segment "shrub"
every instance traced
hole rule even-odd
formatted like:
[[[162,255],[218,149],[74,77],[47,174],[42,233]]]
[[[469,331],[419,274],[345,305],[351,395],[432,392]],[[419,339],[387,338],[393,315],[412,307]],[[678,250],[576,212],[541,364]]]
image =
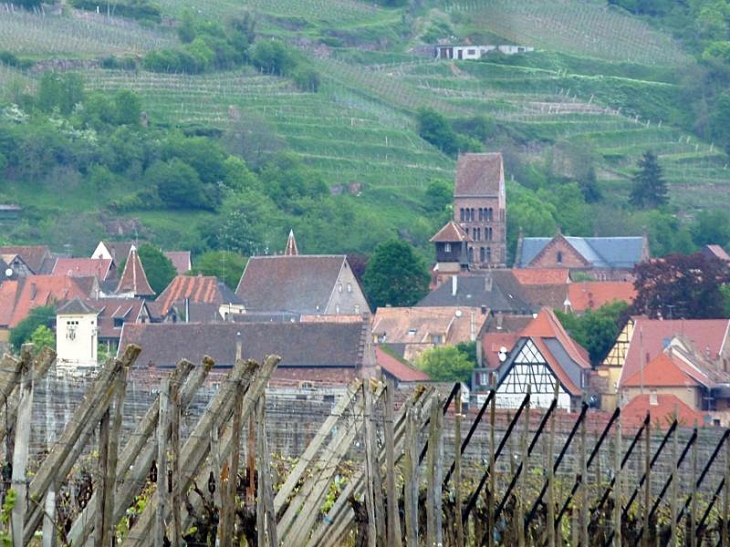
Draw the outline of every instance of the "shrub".
[[[308,67],[300,67],[294,72],[293,79],[295,85],[299,90],[316,93],[319,89],[321,81],[319,73],[315,69]]]

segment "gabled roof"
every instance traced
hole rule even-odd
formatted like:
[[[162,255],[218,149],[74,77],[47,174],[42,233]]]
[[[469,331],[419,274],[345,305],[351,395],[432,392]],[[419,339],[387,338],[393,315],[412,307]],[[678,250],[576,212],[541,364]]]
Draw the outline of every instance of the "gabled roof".
[[[128,241],[124,242],[114,241],[103,241],[101,242],[109,253],[114,261],[118,263],[128,257],[130,250],[133,246],[136,246],[134,242]]]
[[[523,285],[549,285],[566,284],[570,283],[570,273],[569,269],[544,268],[524,269],[517,268],[512,270],[519,283]]]
[[[636,296],[636,291],[632,282],[612,281],[594,281],[592,282],[582,282],[570,284],[568,288],[568,298],[570,302],[572,310],[576,312],[581,312],[591,309],[595,309],[603,305],[616,301],[623,301],[631,304]]]
[[[556,238],[562,238],[568,243],[589,263],[596,268],[620,268],[624,269],[631,268],[646,257],[645,240],[642,236],[634,237],[591,237],[587,238],[566,236],[559,234],[554,238],[540,237],[523,237],[519,264],[515,266],[519,268],[526,268],[537,257],[548,244]]]
[[[43,245],[35,246],[0,246],[0,255],[19,255],[23,261],[34,274],[39,274],[43,273],[44,262],[51,256],[50,247]]]
[[[377,363],[383,371],[391,376],[399,382],[422,382],[429,381],[430,377],[424,372],[412,366],[404,361],[385,351],[380,347],[376,347],[375,350]]]
[[[99,314],[98,317],[99,339],[119,339],[121,334],[122,328],[119,324],[136,323],[140,317],[145,317],[148,313],[146,301],[140,298],[105,298],[101,299],[89,299],[85,301],[87,305],[97,310]]]
[[[142,351],[138,364],[152,363],[158,366],[174,366],[182,357],[198,363],[205,354],[211,356],[219,366],[231,366],[235,360],[237,342],[241,341],[243,358],[261,361],[268,355],[275,354],[283,357],[279,367],[331,367],[356,369],[363,364],[363,323],[302,323],[280,322],[276,323],[229,323],[209,324],[187,323],[166,323],[124,324],[120,345],[120,352],[129,343],[139,344]]]
[[[525,298],[522,288],[511,271],[505,270],[493,270],[486,274],[478,275],[461,275],[456,278],[456,294],[453,294],[453,279],[444,283],[421,300],[416,306],[458,306],[479,307],[484,306],[494,313],[501,312],[523,314],[531,312],[534,308]]]
[[[587,351],[570,337],[552,310],[546,307],[540,310],[536,318],[522,331],[521,335],[525,337],[549,339],[556,339],[575,363],[581,367],[587,369],[591,367]]]
[[[57,258],[52,274],[67,275],[74,277],[81,277],[96,276],[100,281],[104,281],[109,277],[111,270],[112,260],[108,259],[86,258]]]
[[[705,248],[706,249],[706,253],[716,257],[724,261],[730,262],[730,255],[719,245],[712,244],[708,244]]]
[[[656,320],[643,317],[634,317],[634,326],[625,361],[621,371],[620,386],[637,372],[641,366],[645,366],[668,346],[672,338],[678,335],[690,341],[697,350],[705,354],[710,361],[717,360],[730,336],[730,319],[680,320]]]
[[[97,315],[98,311],[86,304],[83,300],[78,297],[74,297],[71,301],[59,307],[56,311],[56,315],[88,315],[90,314]]]
[[[148,281],[140,259],[139,258],[136,247],[132,244],[128,255],[124,270],[117,286],[116,293],[130,293],[136,296],[154,296],[155,294]]]
[[[439,242],[449,243],[460,242],[472,242],[473,240],[455,221],[451,220],[434,235],[429,241],[434,243]]]
[[[636,427],[644,421],[647,411],[649,411],[652,423],[667,426],[673,421],[676,409],[678,422],[683,426],[688,427],[694,426],[695,420],[701,428],[705,423],[705,415],[693,409],[675,395],[669,394],[640,395],[634,397],[625,405],[621,409],[621,419],[624,426]]]
[[[372,329],[374,336],[385,336],[385,343],[426,344],[432,344],[432,336],[439,335],[443,337],[442,344],[451,345],[471,341],[471,334],[478,335],[488,318],[488,310],[482,312],[481,308],[453,307],[382,307],[378,308],[374,317]]]
[[[490,332],[483,337],[482,341],[484,368],[495,369],[499,367],[502,363],[499,358],[500,350],[505,349],[505,357],[514,348],[520,337],[519,333],[511,332]]]
[[[190,251],[165,251],[164,254],[172,263],[176,271],[180,275],[184,275],[192,269],[191,256]]]
[[[58,275],[34,275],[19,280],[19,292],[9,326],[14,327],[21,321],[26,318],[33,308],[67,301],[75,297],[84,298],[89,296],[76,282],[77,278]]]
[[[324,313],[337,282],[341,270],[346,263],[346,257],[342,255],[297,255],[293,256],[256,256],[249,259],[235,293],[243,300],[248,310],[255,311],[289,311],[310,314]]]
[[[454,197],[483,196],[497,196],[501,194],[504,179],[502,157],[500,153],[469,153],[460,155],[457,162],[456,180],[454,193]]]
[[[155,300],[159,307],[157,311],[163,316],[167,314],[172,306],[187,299],[192,303],[202,303],[219,305],[224,304],[241,304],[241,299],[214,276],[190,276],[180,275],[175,277]]]

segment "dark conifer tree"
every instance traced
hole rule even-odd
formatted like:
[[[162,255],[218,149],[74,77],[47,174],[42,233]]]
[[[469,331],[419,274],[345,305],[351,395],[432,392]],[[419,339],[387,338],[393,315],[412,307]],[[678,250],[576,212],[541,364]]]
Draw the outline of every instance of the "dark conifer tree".
[[[662,169],[657,160],[657,156],[652,151],[646,151],[637,164],[639,171],[633,176],[633,185],[630,197],[630,203],[635,206],[642,209],[653,209],[668,203],[668,192],[666,182],[663,177]]]

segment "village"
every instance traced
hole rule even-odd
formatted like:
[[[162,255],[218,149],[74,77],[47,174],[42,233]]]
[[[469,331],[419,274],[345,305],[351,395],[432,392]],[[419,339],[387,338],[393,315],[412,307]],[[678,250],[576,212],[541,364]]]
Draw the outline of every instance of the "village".
[[[323,387],[344,390],[353,379],[384,376],[405,387],[431,379],[413,364],[425,350],[475,342],[477,363],[464,387],[464,400],[476,406],[495,385],[503,407],[517,407],[529,384],[532,390],[532,404],[544,408],[552,401],[554,383],[559,382],[558,408],[575,412],[582,400],[589,400],[592,411],[612,412],[617,407],[640,418],[650,409],[654,415],[678,413],[687,424],[730,425],[730,319],[649,318],[639,315],[628,317],[608,354],[592,363],[586,350],[573,340],[553,310],[578,316],[612,302],[634,302],[634,266],[651,259],[647,236],[579,238],[555,234],[537,238],[520,236],[513,268],[507,267],[505,174],[500,154],[463,154],[458,161],[452,219],[431,238],[436,254],[429,294],[412,307],[383,306],[372,310],[346,255],[308,255],[299,251],[293,232],[281,253],[250,258],[235,289],[212,276],[186,275],[192,268],[190,251],[166,252],[179,274],[159,295],[152,290],[133,242],[100,241],[90,257],[55,256],[47,246],[0,247],[2,278],[0,285],[0,335],[6,344],[11,331],[38,306],[55,306],[57,373],[75,375],[92,373],[99,368],[100,354],[120,355],[130,343],[143,347],[140,362],[156,369],[171,369],[182,357],[194,359],[211,356],[221,369],[232,367],[239,344],[245,357],[259,360],[272,353],[283,357],[271,379],[305,391]],[[708,245],[704,252],[726,264],[730,258],[718,245]]]

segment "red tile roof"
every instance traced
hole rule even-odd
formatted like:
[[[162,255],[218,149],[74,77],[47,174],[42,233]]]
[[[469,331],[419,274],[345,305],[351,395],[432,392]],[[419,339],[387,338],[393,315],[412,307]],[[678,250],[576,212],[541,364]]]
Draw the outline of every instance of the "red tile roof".
[[[135,296],[152,296],[156,294],[150,286],[138,255],[136,247],[133,244],[129,252],[123,273],[122,273],[115,293],[131,293]]]
[[[58,302],[70,300],[75,297],[84,298],[89,296],[76,282],[75,278],[62,275],[34,275],[20,280],[19,292],[9,325],[12,328],[25,319],[33,308],[49,305]]]
[[[455,197],[468,196],[483,196],[487,195],[496,196],[500,194],[501,181],[503,181],[503,165],[501,153],[470,153],[460,155],[457,164],[455,191]]]
[[[511,270],[521,285],[541,285],[566,284],[570,282],[569,269],[554,269],[548,268],[540,269],[516,268]]]
[[[632,282],[612,281],[596,281],[594,282],[582,282],[570,284],[568,290],[568,298],[571,304],[571,308],[576,312],[583,312],[589,309],[595,309],[605,304],[618,300],[631,304],[636,296],[636,291]]]
[[[443,242],[447,243],[456,242],[472,242],[472,239],[455,221],[451,220],[434,235],[429,241],[432,242]]]
[[[637,371],[620,385],[623,387],[679,387],[702,386],[710,387],[715,384],[707,375],[678,358],[663,352],[650,361],[648,365]]]
[[[191,259],[191,255],[190,251],[165,251],[164,254],[172,263],[176,271],[179,275],[183,275],[192,269]]]
[[[730,334],[730,320],[726,319],[696,320],[654,320],[641,317],[634,317],[635,324],[624,364],[622,368],[619,384],[623,386],[623,381],[634,375],[642,364],[646,365],[656,356],[661,353],[666,345],[675,335],[679,335],[691,342],[698,351],[706,354],[709,361],[716,361],[726,345]]]
[[[386,352],[381,347],[376,347],[375,350],[377,364],[382,368],[382,370],[388,373],[400,382],[414,382],[429,381],[430,379],[426,373],[416,368],[409,365]]]
[[[541,310],[536,318],[522,331],[521,336],[525,337],[540,338],[554,338],[558,340],[572,359],[583,368],[591,368],[587,351],[574,341],[565,330],[551,309],[546,307]]]
[[[219,290],[217,277],[211,276],[190,276],[178,275],[171,282],[156,299],[155,302],[159,304],[158,310],[162,315],[166,314],[175,302],[188,298],[190,302],[199,303],[222,304],[224,303]]]
[[[705,415],[693,409],[676,396],[671,394],[663,394],[649,395],[645,394],[636,396],[621,408],[621,415],[622,425],[633,427],[643,423],[648,410],[651,417],[651,423],[666,427],[672,423],[676,409],[679,424],[685,426],[693,426],[696,420],[699,426],[705,425]],[[657,404],[651,404],[654,399]]]
[[[111,271],[112,259],[82,258],[59,258],[56,262],[52,273],[56,275],[68,275],[74,277],[82,277],[95,276],[101,281],[106,280],[109,276]]]
[[[575,384],[565,371],[559,360],[550,350],[545,342],[546,338],[532,337],[532,341],[545,359],[551,370],[559,380],[561,385],[573,396],[577,396],[583,393],[581,386]],[[585,368],[585,362],[579,362],[577,363]]]
[[[519,333],[499,332],[492,332],[485,335],[482,340],[484,364],[486,368],[497,369],[501,364],[499,357],[500,349],[505,347],[507,355],[513,348],[520,337]]]
[[[16,280],[7,280],[0,283],[0,327],[6,327],[10,324],[15,306],[15,302],[18,294],[19,282]]]

